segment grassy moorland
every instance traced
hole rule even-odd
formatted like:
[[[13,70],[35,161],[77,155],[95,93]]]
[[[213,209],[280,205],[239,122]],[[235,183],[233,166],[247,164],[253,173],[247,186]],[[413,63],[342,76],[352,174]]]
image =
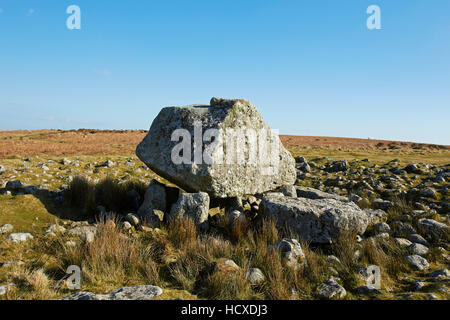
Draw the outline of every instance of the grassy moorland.
[[[120,215],[134,210],[126,197],[127,191],[136,190],[142,197],[149,182],[153,179],[169,184],[146,167],[134,154],[135,147],[145,135],[145,131],[107,131],[85,130],[71,131],[41,130],[32,131],[0,132],[0,164],[5,170],[0,173],[0,190],[9,181],[20,180],[23,185],[37,187],[34,192],[0,193],[0,225],[12,224],[15,232],[30,232],[34,238],[22,243],[7,242],[7,234],[0,234],[0,285],[15,284],[0,299],[56,299],[72,293],[63,282],[68,265],[79,265],[82,269],[82,290],[102,293],[125,286],[144,284],[159,285],[165,292],[157,299],[171,299],[179,297],[186,299],[317,299],[317,286],[334,276],[347,290],[346,299],[395,299],[412,294],[414,299],[428,299],[430,293],[439,299],[450,299],[448,282],[441,282],[429,275],[430,271],[448,268],[448,237],[442,242],[434,243],[426,256],[431,268],[426,271],[414,271],[406,261],[407,249],[395,242],[393,237],[376,237],[370,230],[362,243],[347,240],[356,234],[347,234],[329,247],[314,247],[302,242],[307,264],[299,270],[292,270],[283,265],[280,253],[267,248],[284,237],[295,237],[287,230],[278,230],[273,222],[260,217],[248,224],[231,230],[225,212],[216,208],[211,209],[211,229],[207,232],[198,232],[190,220],[183,220],[153,228],[144,225],[123,229]],[[444,167],[450,163],[450,148],[446,146],[359,139],[281,136],[282,142],[296,156],[301,155],[317,164],[298,184],[318,187],[328,180],[343,176],[338,173],[324,176],[318,168],[332,159],[337,160],[346,159],[353,170],[371,166],[381,178],[383,165],[397,158],[396,165],[403,167],[411,163],[421,163]],[[356,289],[365,283],[358,273],[356,268],[377,264],[382,269],[382,288],[379,294],[361,294]],[[389,210],[385,221],[391,223],[409,214],[414,209],[411,204],[397,200]],[[97,234],[92,242],[84,241],[67,230],[96,222]],[[405,174],[405,189],[429,183],[427,174]],[[256,285],[249,282],[246,275],[250,268],[259,268],[265,276],[265,281]],[[92,214],[99,202],[108,204],[111,218],[99,220]],[[445,215],[429,209],[423,216],[448,224]],[[448,202],[447,194],[440,193],[428,203]],[[54,196],[61,190],[69,190],[67,198],[61,201]],[[411,286],[420,279],[425,285],[419,290],[412,293]],[[327,261],[329,255],[335,255],[341,263]],[[52,234],[45,234],[50,225],[58,226]],[[230,267],[225,260],[233,260],[238,267]],[[417,218],[412,218],[411,225],[417,229]],[[445,179],[438,186],[447,186]],[[333,186],[325,187],[325,191],[331,191]],[[347,195],[343,189],[338,193]],[[105,166],[107,160],[112,164]]]

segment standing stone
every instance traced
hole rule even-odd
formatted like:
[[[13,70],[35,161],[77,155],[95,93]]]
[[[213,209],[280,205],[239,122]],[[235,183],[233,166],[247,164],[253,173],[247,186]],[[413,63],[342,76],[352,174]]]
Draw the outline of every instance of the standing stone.
[[[198,193],[180,193],[178,200],[172,207],[169,216],[169,220],[185,217],[192,218],[196,225],[202,229],[207,229],[209,225],[208,222],[208,215],[210,199],[207,193],[202,192]]]
[[[168,209],[167,208],[166,189],[164,185],[156,180],[152,180],[146,192],[144,197],[144,201],[139,209],[137,213],[143,220],[155,226],[159,226],[160,221],[161,221],[160,217],[156,214],[155,209],[164,212]]]
[[[244,100],[229,100],[212,98],[209,105],[196,105],[163,108],[153,122],[147,136],[137,147],[136,154],[148,167],[158,174],[189,192],[206,192],[213,198],[221,198],[241,196],[260,193],[275,189],[283,185],[293,185],[296,179],[295,161],[291,154],[283,147],[278,137],[265,122],[255,106]]]

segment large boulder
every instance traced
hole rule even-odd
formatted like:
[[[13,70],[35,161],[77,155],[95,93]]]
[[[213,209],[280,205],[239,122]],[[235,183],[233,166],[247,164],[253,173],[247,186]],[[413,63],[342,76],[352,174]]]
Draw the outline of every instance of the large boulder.
[[[314,199],[333,199],[345,202],[349,201],[346,197],[324,192],[323,191],[308,187],[299,186],[295,186],[296,192],[297,197],[303,198]]]
[[[297,233],[301,239],[315,243],[332,243],[344,232],[350,230],[354,230],[361,234],[363,234],[371,220],[364,211],[360,209],[352,202],[343,202],[333,199],[311,199],[286,197],[274,194],[266,194],[260,205],[260,214],[270,218],[274,218],[281,227],[287,226]]]
[[[163,108],[153,122],[147,136],[137,147],[136,154],[148,167],[161,176],[189,192],[206,192],[213,198],[223,198],[262,193],[284,185],[293,185],[296,179],[295,161],[291,154],[283,147],[277,134],[268,126],[254,105],[245,100],[229,100],[212,98],[209,105],[194,105]]]

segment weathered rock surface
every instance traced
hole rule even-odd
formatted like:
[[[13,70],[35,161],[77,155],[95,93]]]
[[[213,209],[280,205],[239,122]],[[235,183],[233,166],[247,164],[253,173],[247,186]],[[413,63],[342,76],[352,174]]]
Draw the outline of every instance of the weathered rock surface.
[[[418,255],[411,255],[406,257],[407,260],[414,269],[421,271],[425,270],[429,268],[429,264],[427,260],[424,258]]]
[[[294,269],[300,268],[302,266],[306,263],[306,257],[302,249],[300,243],[296,239],[292,239],[284,238],[279,242],[274,245],[269,246],[269,249],[274,249],[279,251],[283,260],[283,263],[287,266]]]
[[[94,226],[79,226],[74,228],[69,231],[69,234],[73,235],[78,236],[84,241],[88,242],[92,242],[94,239],[97,232],[97,228]]]
[[[246,277],[249,282],[253,285],[256,285],[261,283],[265,281],[265,277],[261,270],[258,268],[250,268],[246,274]]]
[[[137,147],[136,154],[148,167],[158,174],[189,192],[206,192],[213,198],[222,198],[261,193],[274,189],[283,185],[293,185],[296,179],[295,161],[291,154],[283,147],[277,135],[273,133],[255,107],[246,100],[228,100],[213,98],[209,105],[195,105],[163,108],[153,122],[147,136]],[[245,133],[233,139],[228,138],[238,130]],[[256,141],[249,135],[245,134],[249,129],[256,133]],[[176,129],[183,129],[187,131],[178,131],[174,137],[172,135]],[[172,153],[177,157],[178,161],[173,161]],[[218,131],[206,131],[214,128]],[[187,149],[181,147],[187,143]],[[242,151],[242,157],[238,154]]]
[[[28,240],[33,239],[33,236],[29,233],[13,233],[9,235],[7,239],[8,239],[8,241],[19,243],[17,242],[24,242]]]
[[[14,228],[11,224],[5,224],[0,227],[0,234],[4,234],[12,232]]]
[[[333,199],[345,202],[347,201],[347,198],[345,197],[330,193],[323,192],[323,191],[308,187],[297,186],[295,187],[296,189],[297,197],[311,199]]]
[[[319,298],[324,299],[341,299],[345,297],[346,295],[346,290],[341,286],[334,280],[330,279],[319,285],[318,290],[318,294]]]
[[[432,219],[420,219],[418,222],[418,226],[424,233],[432,238],[437,239],[437,240],[441,238],[446,235],[448,236],[450,232],[450,228],[446,224],[436,221]]]
[[[208,214],[210,199],[207,193],[202,192],[198,193],[180,193],[178,200],[172,207],[169,216],[169,220],[180,218],[184,216],[193,219],[196,225],[203,229],[207,229],[209,225],[208,220]]]
[[[292,198],[273,195],[266,195],[263,199],[260,205],[260,211],[262,215],[269,217],[274,218],[280,226],[288,226],[300,236],[303,240],[310,241],[314,243],[330,243],[336,240],[341,233],[350,229],[355,230],[359,233],[364,233],[370,221],[366,213],[351,202],[342,202],[332,199],[318,199]]]
[[[108,294],[95,294],[91,292],[87,292],[83,291],[67,296],[60,300],[151,300],[155,297],[160,295],[163,293],[162,289],[156,286],[146,285],[141,285],[139,286],[129,287],[125,287],[112,292]]]
[[[154,210],[158,210],[164,212],[166,211],[167,207],[166,187],[161,183],[156,180],[152,180],[146,192],[144,197],[144,201],[138,211],[138,215],[146,221],[152,225],[158,226],[161,221],[160,216],[156,214]]]

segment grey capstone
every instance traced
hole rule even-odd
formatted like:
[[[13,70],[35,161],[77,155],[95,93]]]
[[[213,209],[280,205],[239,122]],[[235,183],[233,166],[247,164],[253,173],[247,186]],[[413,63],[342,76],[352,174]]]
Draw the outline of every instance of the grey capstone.
[[[159,175],[179,186],[188,192],[206,192],[213,198],[222,198],[261,193],[275,189],[283,185],[293,185],[296,179],[295,161],[291,154],[283,147],[277,135],[273,133],[265,122],[255,106],[244,100],[228,100],[213,98],[209,105],[195,105],[163,108],[153,122],[147,136],[137,147],[136,154],[147,166]],[[199,139],[194,144],[194,123],[201,123],[201,138],[207,129],[217,129],[222,135],[231,132],[231,129],[244,129],[263,130],[267,133],[265,137],[260,133],[261,145],[267,145],[278,144],[279,150],[278,164],[259,161],[249,162],[249,151],[258,150],[252,141],[245,137],[238,137],[234,148],[227,144],[225,139],[219,139],[215,141],[204,139],[203,145],[209,152],[212,162],[203,152],[201,159],[194,159],[195,152],[194,145],[199,145]],[[180,140],[172,141],[172,135],[176,129],[185,129],[191,136],[186,138],[189,143],[191,157],[188,163],[175,164],[172,160],[172,154],[180,144]],[[236,150],[245,150],[243,164],[236,161],[226,161],[227,157],[235,155]]]

